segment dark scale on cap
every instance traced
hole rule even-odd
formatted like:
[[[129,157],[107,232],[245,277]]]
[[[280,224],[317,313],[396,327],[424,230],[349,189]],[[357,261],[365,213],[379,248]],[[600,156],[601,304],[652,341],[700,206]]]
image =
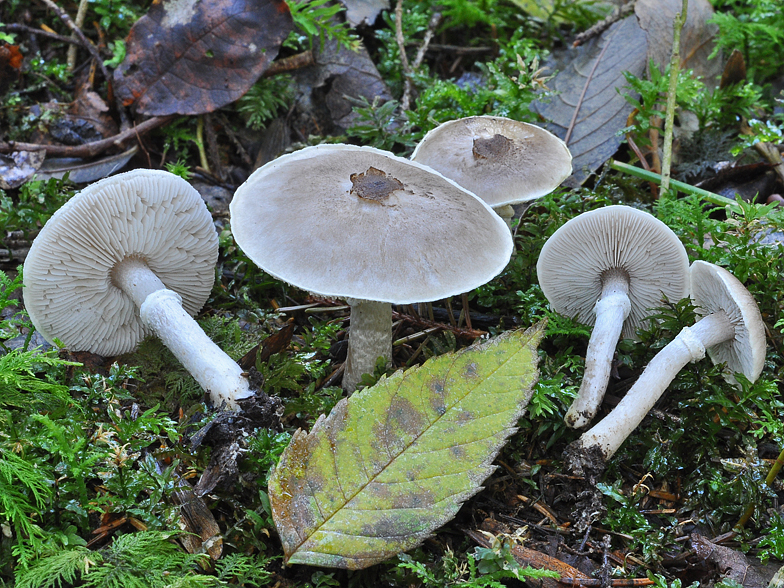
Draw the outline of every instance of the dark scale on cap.
[[[382,171],[373,167],[371,167],[364,173],[355,173],[350,176],[353,186],[350,192],[363,199],[380,202],[388,198],[391,193],[397,190],[402,190],[404,187],[402,183],[393,177],[387,175]]]
[[[473,140],[473,154],[476,159],[485,159],[498,158],[504,156],[511,148],[513,142],[502,134],[496,134],[491,138],[487,139],[483,138],[477,138]]]

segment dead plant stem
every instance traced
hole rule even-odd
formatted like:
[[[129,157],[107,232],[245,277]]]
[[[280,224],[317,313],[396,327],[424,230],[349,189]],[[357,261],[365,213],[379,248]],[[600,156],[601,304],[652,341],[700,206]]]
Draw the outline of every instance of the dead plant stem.
[[[673,25],[673,44],[670,68],[670,73],[665,120],[665,131],[663,143],[663,156],[661,172],[662,177],[661,192],[665,193],[669,190],[671,170],[672,150],[673,130],[676,101],[677,80],[680,69],[680,37],[682,29],[687,17],[688,0],[682,0],[682,11],[676,14]]]

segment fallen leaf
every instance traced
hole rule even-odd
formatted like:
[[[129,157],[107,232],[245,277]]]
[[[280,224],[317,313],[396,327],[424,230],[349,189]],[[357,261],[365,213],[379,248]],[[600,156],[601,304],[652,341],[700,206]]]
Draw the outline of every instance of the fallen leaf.
[[[623,71],[639,77],[644,73],[648,45],[645,32],[641,29],[635,17],[628,17],[615,23],[599,37],[592,39],[575,50],[575,59],[548,84],[557,94],[549,103],[533,102],[531,108],[550,121],[546,128],[566,142],[572,154],[574,173],[564,183],[571,187],[578,187],[594,171],[615,153],[622,140],[617,132],[626,126],[626,120],[632,108],[619,91],[626,83]]]
[[[356,27],[363,24],[372,25],[381,11],[389,9],[389,0],[341,0],[341,2],[346,8],[346,18],[351,25]]]
[[[45,159],[45,150],[38,151],[14,151],[10,155],[0,154],[0,189],[6,190],[16,188],[20,186],[30,179],[42,165]]]
[[[371,103],[376,97],[381,103],[390,100],[392,96],[364,46],[355,51],[347,49],[333,40],[327,40],[314,56],[315,64],[297,71],[295,77],[300,97],[298,106],[301,111],[315,111],[320,110],[311,103],[322,98],[331,120],[326,122],[345,129],[353,124],[358,115],[353,110],[357,98],[366,97]],[[328,92],[314,91],[325,86],[330,81],[330,86]]]
[[[4,43],[0,45],[0,95],[4,94],[10,87],[13,82],[18,79],[21,74],[21,68],[23,61],[23,55],[17,45],[10,45]]]
[[[69,172],[69,180],[77,184],[93,182],[108,176],[123,168],[138,150],[138,146],[134,146],[124,152],[104,157],[91,161],[78,158],[48,158],[38,170],[35,179],[44,180],[51,178],[63,178],[65,174]]]
[[[126,58],[114,74],[115,90],[126,105],[135,104],[137,112],[150,115],[187,114],[192,115],[210,112],[238,99],[253,85],[277,55],[280,45],[293,28],[293,22],[285,0],[174,0],[153,3],[148,13],[135,23],[128,37]]]
[[[267,337],[259,344],[245,354],[238,362],[240,366],[243,370],[249,370],[259,362],[266,363],[273,354],[282,352],[290,343],[296,326],[292,318],[284,326],[275,333]]]
[[[492,461],[512,433],[532,394],[532,388],[538,376],[536,348],[543,334],[542,323],[524,331],[511,331],[480,345],[431,359],[422,366],[381,379],[376,385],[339,402],[327,417],[320,416],[309,434],[297,430],[269,481],[269,494],[276,527],[282,542],[287,562],[360,570],[416,546],[454,516],[463,502],[481,489],[480,485],[493,470]]]
[[[708,538],[693,532],[690,536],[691,543],[697,557],[714,566],[719,575],[722,582],[730,581],[745,588],[764,588],[769,584],[752,565],[750,561],[742,552],[711,542]]]
[[[722,72],[722,61],[721,57],[708,58],[714,47],[714,39],[718,32],[718,25],[707,22],[715,15],[709,0],[689,0],[686,21],[681,31],[680,55],[683,69],[692,69],[696,75],[702,77],[710,88],[716,84]],[[671,60],[673,37],[673,23],[675,16],[682,8],[682,0],[637,0],[634,9],[642,29],[646,31],[648,40],[648,61],[653,60],[662,72]]]

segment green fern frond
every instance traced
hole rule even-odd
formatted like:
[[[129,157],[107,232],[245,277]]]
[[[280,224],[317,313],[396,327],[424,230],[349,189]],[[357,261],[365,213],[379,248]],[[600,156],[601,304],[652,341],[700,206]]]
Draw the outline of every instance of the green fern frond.
[[[20,567],[24,568],[35,553],[34,545],[40,543],[44,535],[42,529],[33,522],[34,515],[42,510],[52,497],[52,477],[50,473],[23,459],[10,451],[0,448],[0,521],[9,521],[16,537],[16,542],[13,547],[13,553],[17,556]]]
[[[54,402],[58,404],[66,402],[70,399],[67,386],[57,383],[49,378],[39,376],[40,372],[44,372],[48,369],[66,366],[78,366],[82,364],[62,360],[54,356],[55,351],[42,353],[38,350],[28,350],[14,349],[0,357],[0,406],[10,406],[21,408],[31,409],[43,402],[50,403]]]
[[[101,562],[100,555],[82,546],[78,546],[72,549],[60,551],[36,561],[33,565],[26,569],[19,570],[16,579],[16,588],[58,588],[74,584],[78,578],[93,566]]]
[[[187,554],[170,540],[178,534],[174,532],[144,531],[120,536],[107,548],[100,552],[103,561],[83,575],[83,586],[98,588],[168,588],[174,579],[194,572],[198,561],[209,556],[205,554]]]

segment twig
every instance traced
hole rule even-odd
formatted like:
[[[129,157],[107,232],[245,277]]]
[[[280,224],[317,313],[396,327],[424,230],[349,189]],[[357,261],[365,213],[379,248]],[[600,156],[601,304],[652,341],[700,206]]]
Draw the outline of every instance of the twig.
[[[87,50],[96,62],[108,84],[111,80],[112,76],[105,64],[98,50],[86,37],[79,27],[73,21],[67,13],[51,0],[42,0],[72,31],[78,39],[83,47]],[[121,130],[125,131],[129,129],[130,123],[125,112],[119,93],[115,93],[115,97],[116,107],[121,119]]]
[[[681,30],[687,18],[688,0],[682,0],[682,10],[675,15],[673,26],[673,40],[672,55],[670,65],[670,73],[665,120],[665,131],[663,143],[663,156],[661,172],[662,177],[661,192],[665,193],[669,190],[671,170],[673,132],[676,99],[677,81],[680,69],[680,42]]]
[[[74,23],[80,30],[83,25],[86,15],[88,4],[88,0],[80,0],[80,1]],[[77,45],[71,45],[68,50],[67,59],[67,69],[69,72],[74,70],[77,54]],[[74,32],[71,37],[76,38],[76,34]]]
[[[487,333],[484,331],[473,329],[458,329],[455,325],[451,326],[443,323],[428,320],[421,317],[416,318],[411,315],[398,312],[393,310],[393,320],[402,320],[415,325],[424,329],[426,328],[437,327],[443,330],[452,332],[457,337],[475,339]]]
[[[601,21],[598,22],[587,30],[577,35],[571,47],[577,47],[583,44],[592,38],[601,34],[613,24],[629,15],[634,10],[635,0],[631,0],[625,4],[616,8],[611,14]]]
[[[406,52],[402,26],[402,19],[403,13],[402,6],[403,0],[397,0],[395,11],[395,34],[400,56],[401,66],[403,70],[404,80],[404,91],[401,100],[401,109],[404,113],[409,107],[411,91],[412,91],[410,78],[413,72],[410,66]]]
[[[490,53],[494,51],[494,47],[488,46],[467,47],[445,44],[435,44],[431,43],[427,48],[427,50],[442,52],[447,52],[459,54],[479,54]],[[437,13],[440,18],[440,13]]]
[[[196,143],[199,155],[200,163],[201,168],[210,174],[212,174],[208,159],[207,158],[204,142],[204,115],[199,115],[197,121],[196,138],[194,142]]]
[[[295,70],[309,66],[315,63],[313,52],[309,50],[304,52],[276,60],[263,72],[262,77],[271,77],[278,74]]]
[[[734,212],[739,210],[737,202],[731,199],[709,191],[675,180],[671,180],[670,185],[677,190],[686,193],[696,195],[713,204],[720,206],[729,206]],[[652,171],[648,171],[631,165],[613,160],[609,160],[609,165],[611,168],[640,178],[649,181],[661,184],[663,180],[662,176]]]
[[[648,578],[641,578],[619,579],[609,579],[609,586],[614,588],[623,587],[628,587],[649,586],[656,583]],[[556,581],[560,584],[564,584],[570,586],[599,587],[603,585],[601,579],[597,578],[560,578]]]
[[[77,45],[83,44],[77,39],[53,33],[25,25],[15,23],[5,24],[4,30],[8,32],[24,32],[33,35],[41,36],[53,40],[65,43]]]
[[[175,115],[154,117],[143,122],[138,125],[125,130],[112,137],[76,146],[35,144],[11,141],[7,142],[0,142],[0,153],[7,153],[17,151],[34,151],[45,150],[47,156],[60,157],[77,157],[81,158],[96,156],[111,147],[121,147],[123,142],[161,126],[171,121]]]
[[[442,18],[441,12],[435,12],[431,17],[422,43],[417,52],[412,68],[417,69],[420,67],[424,59],[425,54],[435,33],[435,30]]]
[[[413,65],[409,61],[406,53],[405,44],[402,27],[403,12],[402,7],[402,0],[398,0],[395,9],[395,33],[404,75],[404,91],[400,103],[400,110],[404,113],[409,109],[413,90],[412,76],[415,69],[419,68],[423,60],[429,44],[441,19],[441,13],[435,12],[431,17],[422,43],[417,52]]]

